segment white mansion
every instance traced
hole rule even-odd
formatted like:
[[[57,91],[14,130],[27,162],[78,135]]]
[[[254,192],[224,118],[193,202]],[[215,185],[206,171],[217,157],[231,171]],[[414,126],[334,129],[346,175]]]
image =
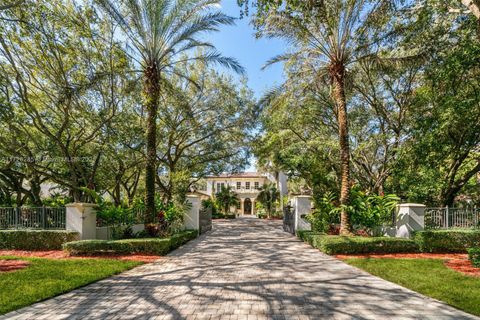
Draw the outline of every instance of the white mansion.
[[[230,186],[237,193],[240,203],[235,210],[237,214],[244,215],[255,215],[255,201],[259,193],[259,189],[265,184],[270,183],[275,183],[280,193],[281,198],[288,193],[286,176],[281,172],[273,174],[268,173],[250,172],[243,172],[245,173],[225,174],[217,176],[211,176],[206,178],[207,184],[206,190],[200,192],[211,197],[223,187]]]

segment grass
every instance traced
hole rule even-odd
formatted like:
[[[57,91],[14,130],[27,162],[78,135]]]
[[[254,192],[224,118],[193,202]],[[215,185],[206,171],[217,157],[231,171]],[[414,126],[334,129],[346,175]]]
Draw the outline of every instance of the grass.
[[[345,260],[347,263],[362,269],[374,275],[395,283],[412,290],[447,303],[457,308],[476,315],[480,315],[480,278],[463,275],[444,266],[442,260],[432,259],[381,259],[369,258],[365,259],[355,258]]]
[[[140,262],[116,260],[110,259],[64,259],[60,260],[41,258],[30,258],[6,256],[0,256],[0,259],[8,260],[13,259],[25,260],[31,262],[27,268],[11,272],[0,273],[0,315],[45,299],[70,291],[74,289],[132,268],[141,264]]]

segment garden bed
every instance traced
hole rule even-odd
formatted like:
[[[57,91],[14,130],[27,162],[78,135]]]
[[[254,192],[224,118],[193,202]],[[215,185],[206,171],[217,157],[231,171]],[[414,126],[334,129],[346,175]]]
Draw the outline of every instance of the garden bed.
[[[446,267],[457,272],[459,272],[466,275],[480,277],[480,268],[474,267],[466,254],[449,254],[427,253],[397,253],[395,254],[364,254],[342,255],[335,255],[336,258],[344,260],[349,259],[420,259],[436,259],[443,260]]]
[[[114,254],[93,255],[71,256],[68,252],[61,250],[37,251],[10,250],[9,250],[0,250],[0,256],[32,257],[54,259],[82,259],[86,258],[103,259],[113,259],[127,261],[136,261],[146,263],[151,263],[157,260],[162,258],[162,256],[149,254]]]
[[[10,272],[22,269],[28,267],[29,263],[28,261],[20,260],[6,260],[0,259],[0,273],[5,272]]]

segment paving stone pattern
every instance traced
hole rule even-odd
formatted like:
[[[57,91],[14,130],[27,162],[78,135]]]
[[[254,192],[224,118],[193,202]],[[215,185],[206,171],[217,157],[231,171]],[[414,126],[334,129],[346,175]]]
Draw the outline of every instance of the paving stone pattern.
[[[209,319],[417,319],[478,319],[449,306],[363,272],[308,246],[291,235],[282,231],[280,221],[265,221],[252,218],[242,218],[230,221],[215,222],[212,230],[155,263],[138,267],[129,271],[6,315],[0,319]]]

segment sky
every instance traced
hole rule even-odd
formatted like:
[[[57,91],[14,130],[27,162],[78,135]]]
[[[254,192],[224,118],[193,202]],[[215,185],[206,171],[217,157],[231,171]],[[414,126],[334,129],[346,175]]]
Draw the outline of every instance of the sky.
[[[245,17],[238,20],[235,26],[222,26],[219,32],[211,33],[206,36],[208,40],[214,44],[219,52],[223,55],[237,59],[246,70],[249,86],[254,92],[256,97],[260,98],[265,91],[276,84],[282,83],[282,65],[280,64],[268,67],[266,70],[261,70],[262,66],[271,58],[279,54],[284,53],[286,46],[283,41],[275,39],[256,39],[253,28],[250,24],[250,17]],[[240,14],[240,8],[237,4],[237,0],[222,0],[222,6],[221,10],[225,13],[233,17],[239,18]]]

